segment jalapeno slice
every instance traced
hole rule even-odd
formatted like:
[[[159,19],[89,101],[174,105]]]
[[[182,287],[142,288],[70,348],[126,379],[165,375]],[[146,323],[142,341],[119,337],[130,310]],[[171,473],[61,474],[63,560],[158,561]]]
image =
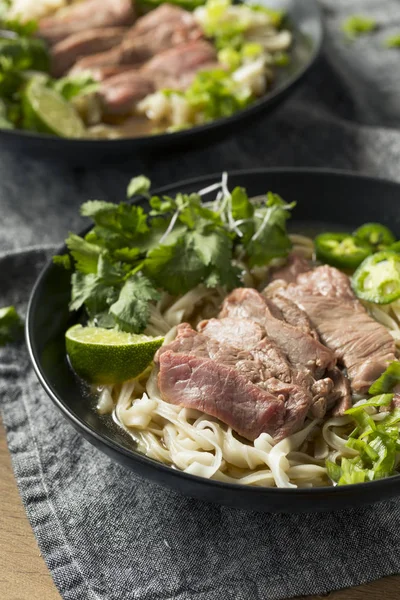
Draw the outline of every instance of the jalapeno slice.
[[[390,251],[381,251],[366,258],[362,264],[357,269],[352,278],[352,287],[358,298],[378,304],[387,304],[400,298],[400,255]]]
[[[362,240],[370,244],[376,250],[382,250],[386,249],[394,243],[396,239],[392,232],[385,226],[379,223],[366,223],[357,229],[353,234],[357,239]]]
[[[319,235],[315,239],[315,244],[316,256],[318,260],[336,267],[347,269],[356,269],[366,257],[373,253],[373,249],[370,244],[347,233],[324,233]]]

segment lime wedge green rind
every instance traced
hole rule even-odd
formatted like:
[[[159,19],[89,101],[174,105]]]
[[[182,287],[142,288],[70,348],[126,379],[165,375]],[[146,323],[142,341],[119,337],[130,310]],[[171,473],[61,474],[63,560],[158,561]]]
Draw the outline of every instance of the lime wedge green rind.
[[[75,325],[66,332],[66,349],[72,368],[80,377],[90,383],[101,385],[110,385],[120,383],[136,377],[142,373],[152,361],[156,352],[162,345],[164,338],[160,337],[155,338],[143,335],[138,335],[95,327],[84,327],[80,325]]]
[[[78,138],[83,136],[85,132],[85,127],[82,120],[73,106],[68,102],[56,91],[50,88],[46,87],[45,83],[38,78],[33,78],[26,87],[23,98],[26,126],[39,132],[52,134],[65,138]]]

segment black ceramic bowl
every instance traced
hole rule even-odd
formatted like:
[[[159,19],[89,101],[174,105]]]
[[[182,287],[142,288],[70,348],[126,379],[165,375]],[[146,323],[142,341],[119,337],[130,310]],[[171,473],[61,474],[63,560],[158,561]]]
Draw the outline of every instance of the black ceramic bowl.
[[[323,35],[321,16],[316,0],[260,0],[267,5],[286,10],[291,28],[294,34],[294,41],[290,67],[278,69],[277,78],[273,88],[267,94],[247,108],[228,118],[221,119],[205,125],[174,133],[113,140],[85,140],[65,139],[47,135],[15,130],[0,130],[0,144],[10,149],[14,149],[35,156],[69,161],[72,165],[80,165],[105,161],[119,160],[123,157],[133,159],[137,153],[141,155],[155,152],[167,147],[168,149],[206,144],[219,140],[241,127],[256,119],[260,114],[269,112],[289,94],[310,68],[319,53]]]
[[[99,416],[94,409],[94,404],[85,394],[68,366],[65,352],[64,333],[73,322],[68,312],[68,304],[70,289],[68,273],[50,263],[42,272],[33,290],[28,309],[26,332],[28,348],[36,372],[44,388],[59,409],[88,440],[105,453],[142,476],[191,496],[205,500],[243,508],[274,512],[295,512],[331,510],[373,502],[400,494],[400,475],[376,482],[331,488],[297,489],[273,489],[221,483],[186,474],[147,458],[135,450],[132,440],[109,419]],[[295,169],[275,169],[234,172],[229,175],[229,187],[244,186],[252,196],[272,190],[289,201],[298,201],[291,226],[291,230],[318,229],[324,223],[330,227],[354,228],[363,222],[376,221],[386,223],[400,238],[400,185],[392,182],[334,171]],[[220,179],[220,174],[174,184],[157,191],[159,193],[194,192],[211,184]],[[65,246],[60,252],[66,252]]]

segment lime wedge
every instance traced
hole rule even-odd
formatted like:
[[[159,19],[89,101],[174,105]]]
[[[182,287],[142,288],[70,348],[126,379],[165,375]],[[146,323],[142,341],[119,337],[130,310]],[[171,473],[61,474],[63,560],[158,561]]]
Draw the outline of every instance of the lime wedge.
[[[75,325],[66,332],[66,348],[72,367],[78,375],[88,382],[102,385],[119,383],[136,377],[145,370],[152,361],[157,350],[162,344],[164,338],[160,337],[155,338],[142,335],[137,335],[113,330],[94,327],[84,327],[80,325]]]
[[[66,138],[77,138],[82,137],[85,133],[85,126],[74,107],[68,102],[56,91],[45,86],[43,81],[39,78],[33,78],[26,86],[23,99],[24,104],[25,118],[27,128],[41,132],[55,135]]]

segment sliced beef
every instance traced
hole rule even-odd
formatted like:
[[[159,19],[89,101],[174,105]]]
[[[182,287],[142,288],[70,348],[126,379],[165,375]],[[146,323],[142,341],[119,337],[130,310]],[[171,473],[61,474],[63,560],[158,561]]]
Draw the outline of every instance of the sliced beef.
[[[37,35],[52,45],[62,40],[75,33],[95,28],[111,27],[132,25],[135,19],[134,4],[132,0],[103,0],[100,2],[97,0],[83,0],[85,1],[73,4],[58,12],[53,16],[47,17],[40,20]]]
[[[103,107],[103,111],[105,115],[125,115],[130,113],[137,102],[149,94],[155,91],[154,84],[151,78],[147,77],[139,71],[129,70],[109,78],[102,82],[99,94]]]
[[[271,270],[270,275],[270,281],[278,280],[282,280],[287,283],[291,283],[296,281],[298,276],[302,273],[307,272],[311,270],[311,266],[309,262],[305,259],[297,254],[291,253],[288,257],[286,264],[282,267],[278,267]]]
[[[196,409],[219,419],[231,427],[240,435],[250,440],[255,440],[263,431],[274,436],[284,420],[285,406],[282,400],[257,387],[235,370],[208,359],[186,354],[167,351],[160,356],[159,386],[161,394],[164,400],[170,403]]]
[[[355,302],[357,308],[362,308],[362,306],[357,300],[351,288],[349,277],[337,269],[326,265],[312,269],[312,270],[306,273],[300,274],[297,278],[296,282],[305,294],[316,294],[327,297],[346,299]]]
[[[160,24],[154,31],[150,31],[143,33],[139,36],[132,38],[127,37],[121,46],[121,63],[124,64],[128,63],[132,64],[136,59],[136,53],[145,50],[146,52],[146,61],[157,54],[183,44],[203,38],[203,33],[194,20],[192,20],[185,25],[178,26],[168,22]]]
[[[303,387],[310,401],[309,391],[312,381],[306,374],[297,372],[289,362],[285,353],[270,339],[266,335],[265,329],[253,320],[245,318],[227,318],[212,319],[200,322],[198,326],[199,331],[223,344],[229,344],[248,352],[254,360],[262,366],[263,376],[261,380],[265,381],[274,378],[286,383],[292,383]]]
[[[241,356],[241,351],[227,347],[204,335],[193,331],[187,324],[178,327],[178,335],[176,340],[160,349],[155,359],[159,367],[158,381],[160,392],[164,400],[170,403],[196,409],[219,419],[234,429],[237,433],[250,440],[255,440],[263,431],[275,436],[284,425],[284,419],[286,411],[283,393],[275,396],[251,382],[245,373],[241,373],[233,363]]]
[[[278,294],[273,297],[273,304],[281,310],[280,320],[284,320],[289,324],[300,329],[303,333],[308,334],[315,338],[317,340],[319,340],[318,334],[315,329],[311,324],[308,315],[293,302],[287,298]]]
[[[137,20],[135,24],[128,33],[128,37],[135,38],[144,34],[155,32],[159,26],[169,24],[173,29],[188,28],[192,28],[197,25],[195,20],[193,14],[175,5],[164,3],[157,8],[151,11]]]
[[[297,430],[301,427],[313,401],[310,388],[313,381],[311,377],[302,372],[298,372],[290,366],[286,356],[266,334],[265,329],[255,322],[249,319],[233,318],[226,317],[202,322],[198,325],[198,329],[208,336],[217,340],[222,343],[229,343],[243,350],[247,351],[252,355],[253,359],[262,365],[264,382],[258,383],[273,394],[283,395],[285,403],[286,411],[284,423],[276,435],[283,438]]]
[[[90,71],[100,66],[105,67],[105,66],[114,67],[125,65],[129,65],[139,67],[156,55],[164,51],[179,45],[184,44],[190,41],[199,39],[203,36],[202,32],[194,21],[190,25],[177,27],[172,23],[162,23],[153,31],[146,31],[134,37],[125,36],[120,44],[108,51],[104,52],[94,53],[90,56],[86,56],[77,61],[71,72],[75,73],[83,71]]]
[[[190,357],[213,361],[212,372],[214,376],[218,372],[216,365],[220,368],[220,377],[231,378],[230,382],[219,383],[230,388],[231,382],[245,381],[266,393],[268,398],[272,397],[283,403],[284,409],[279,423],[273,421],[273,432],[270,425],[263,421],[262,429],[256,429],[258,435],[263,431],[270,433],[279,440],[302,427],[312,399],[309,391],[291,382],[290,368],[285,357],[279,355],[279,349],[274,352],[272,343],[264,339],[260,340],[251,352],[225,343],[226,336],[222,329],[217,327],[216,320],[211,320],[208,331],[206,321],[200,326],[207,334],[195,332],[188,324],[178,326],[178,335],[174,341],[160,349],[155,359],[160,366],[159,383],[164,399],[170,400],[163,381],[165,376],[170,386],[167,370],[160,369],[164,362],[164,354],[168,352],[168,361],[171,354],[179,355],[181,361],[186,361]],[[188,399],[182,394],[175,403],[198,408],[195,403],[199,390],[195,387],[196,392],[189,388]],[[254,342],[260,337],[254,323],[245,320],[237,326],[244,332],[252,333]],[[199,408],[229,424],[224,413],[218,414],[210,405],[212,411]],[[255,439],[244,432],[244,423],[240,424],[233,429],[249,439]],[[277,378],[286,369],[287,380],[283,381]],[[255,400],[253,388],[248,388],[249,398]],[[222,326],[227,329],[231,324],[227,318]],[[222,392],[219,388],[216,392],[216,398],[223,397]],[[246,346],[242,339],[236,336],[236,342]],[[246,399],[242,399],[239,404],[249,406]],[[251,425],[252,420],[249,412],[246,417]],[[181,366],[183,362],[167,363]],[[200,365],[205,367],[209,363],[205,362]],[[247,388],[240,387],[241,392]],[[196,378],[196,385],[200,382]],[[213,380],[215,386],[217,380]],[[235,401],[239,401],[237,395]],[[237,379],[240,374],[241,380]],[[210,402],[215,400],[211,397]]]
[[[323,406],[324,414],[332,409],[333,416],[342,415],[344,411],[351,407],[351,390],[348,378],[336,367],[326,372],[327,377],[317,381],[312,385],[313,401],[311,412],[314,416],[320,418]]]
[[[78,59],[90,55],[108,50],[121,43],[127,28],[123,27],[107,27],[74,33],[53,46],[51,50],[51,68],[53,77],[60,77],[70,69]]]
[[[299,378],[291,366],[283,352],[278,348],[274,342],[267,337],[264,337],[251,351],[252,357],[263,365],[267,378],[276,378],[285,383],[294,383],[297,385],[303,385],[303,378]],[[308,394],[308,385],[307,382],[304,387]]]
[[[353,390],[357,392],[366,392],[370,386],[382,373],[390,362],[395,360],[395,343],[387,329],[372,318],[352,292],[348,277],[336,269],[328,266],[322,266],[299,276],[296,283],[287,285],[279,290],[280,294],[290,299],[306,312],[324,344],[334,352],[337,358],[347,369]]]
[[[260,325],[248,319],[237,319],[229,318],[213,319],[200,322],[197,327],[198,331],[222,343],[228,344],[244,350],[250,351],[256,347],[265,336],[265,332]]]
[[[310,410],[311,415],[315,418],[323,418],[328,410],[328,403],[327,399],[331,393],[333,388],[333,381],[329,378],[326,378],[315,381],[312,385],[311,389],[313,396],[313,398]]]
[[[302,387],[281,381],[275,378],[270,378],[267,383],[268,392],[274,394],[279,398],[284,400],[285,409],[284,420],[282,424],[277,427],[274,437],[278,440],[285,438],[299,430],[303,425],[310,408],[310,395],[308,391]]]
[[[186,73],[196,72],[203,66],[216,60],[216,50],[212,44],[204,40],[196,40],[167,50],[155,56],[143,67],[142,72],[153,77],[156,80],[163,82],[169,78],[178,78]]]
[[[269,299],[262,296],[255,290],[251,288],[240,288],[233,291],[224,301],[220,317],[249,318],[264,327],[268,337],[285,353],[293,367],[298,370],[307,372],[317,379],[321,377],[326,369],[334,366],[336,361],[332,352],[309,334],[281,319],[282,314],[278,306]]]
[[[140,69],[135,68],[128,70],[123,69],[122,73],[107,78],[101,83],[100,94],[106,115],[122,115],[130,113],[137,102],[158,89],[169,87],[177,89],[183,89],[189,85],[195,73],[211,58],[215,57],[215,50],[209,43],[202,40],[197,40],[170,49],[155,56]],[[138,51],[144,59],[146,51],[145,47],[138,47]],[[84,64],[85,58],[77,63],[73,70],[75,72],[78,66]],[[92,60],[101,55],[86,58]],[[107,68],[115,68],[111,64]],[[118,49],[110,51],[115,53]],[[99,63],[105,62],[100,60]]]
[[[92,73],[96,71],[96,69],[107,67],[114,68],[121,66],[121,56],[120,45],[107,51],[95,53],[88,56],[85,56],[77,60],[70,71],[71,76],[82,72],[88,72]],[[147,53],[146,51],[142,54],[144,55],[139,61],[137,56],[134,65],[139,66],[146,60]],[[133,64],[126,63],[131,69]]]
[[[156,77],[156,81],[157,89],[172,89],[180,91],[184,91],[189,88],[198,73],[202,71],[207,71],[217,69],[221,70],[221,65],[216,61],[212,62],[208,62],[197,65],[188,71],[180,73],[177,72],[173,75],[161,75]]]
[[[317,333],[310,323],[307,315],[292,302],[282,296],[276,295],[273,300],[269,298],[262,298],[255,290],[237,289],[225,300],[221,315],[229,314],[252,319],[263,327],[267,336],[252,352],[253,356],[263,354],[260,348],[267,338],[273,345],[273,355],[272,364],[284,365],[287,356],[290,362],[287,370],[283,373],[273,374],[282,381],[289,381],[295,385],[299,386],[307,393],[311,416],[321,418],[336,404],[342,408],[336,409],[344,411],[348,406],[351,397],[347,395],[344,399],[335,387],[335,383],[330,377],[330,369],[336,373],[334,354],[321,344]],[[236,321],[237,317],[230,320]],[[325,374],[325,378],[320,380]]]
[[[333,416],[341,415],[352,406],[350,380],[341,372],[339,368],[336,367],[327,373],[333,383],[333,388],[327,398],[328,406],[328,411],[331,407]]]
[[[161,347],[156,356],[157,361],[166,350],[178,353],[188,353],[196,356],[210,359],[230,367],[245,371],[252,382],[259,383],[265,380],[264,368],[262,364],[255,361],[250,353],[228,344],[223,343],[211,337],[199,333],[192,329],[189,324],[184,323],[178,326],[178,332],[176,337],[170,344]]]
[[[314,395],[315,400],[321,397],[325,397],[329,395],[332,391],[334,386],[332,379],[327,377],[316,381],[315,380],[312,386],[312,391]]]
[[[233,291],[224,301],[219,318],[201,322],[196,333],[188,324],[179,326],[176,339],[158,351],[156,362],[159,366],[159,385],[162,396],[166,401],[201,410],[220,419],[246,438],[253,440],[262,432],[268,432],[278,440],[287,436],[301,428],[307,415],[321,419],[329,409],[334,414],[342,414],[351,404],[351,392],[348,380],[336,365],[337,347],[327,348],[319,341],[320,323],[314,322],[313,314],[307,310],[309,298],[325,301],[330,298],[323,294],[332,294],[334,301],[342,306],[352,304],[352,314],[368,316],[362,306],[353,306],[357,302],[339,271],[330,277],[324,270],[318,278],[310,271],[297,276],[299,283],[283,284],[277,294],[275,285],[272,296],[267,292],[264,297],[253,289],[241,288]],[[293,293],[299,287],[305,295]],[[351,323],[346,326],[351,331]]]
[[[189,352],[199,356],[209,358],[240,371],[253,383],[266,389],[270,379],[284,377],[283,381],[291,383],[291,373],[285,357],[279,354],[272,343],[267,340],[262,340],[251,352],[246,350],[243,346],[228,344],[217,332],[215,328],[210,329],[206,334],[197,333],[187,324],[183,324],[178,327],[178,334],[175,340],[167,346],[163,346],[159,351],[159,356],[167,348],[177,352]]]
[[[132,70],[132,67],[129,65],[124,65],[120,66],[101,66],[90,69],[90,73],[92,77],[95,81],[100,82],[104,81],[110,78]]]
[[[310,408],[310,413],[313,418],[321,419],[326,415],[327,411],[327,401],[326,397],[322,396],[317,396],[319,397],[314,398],[312,404]]]

